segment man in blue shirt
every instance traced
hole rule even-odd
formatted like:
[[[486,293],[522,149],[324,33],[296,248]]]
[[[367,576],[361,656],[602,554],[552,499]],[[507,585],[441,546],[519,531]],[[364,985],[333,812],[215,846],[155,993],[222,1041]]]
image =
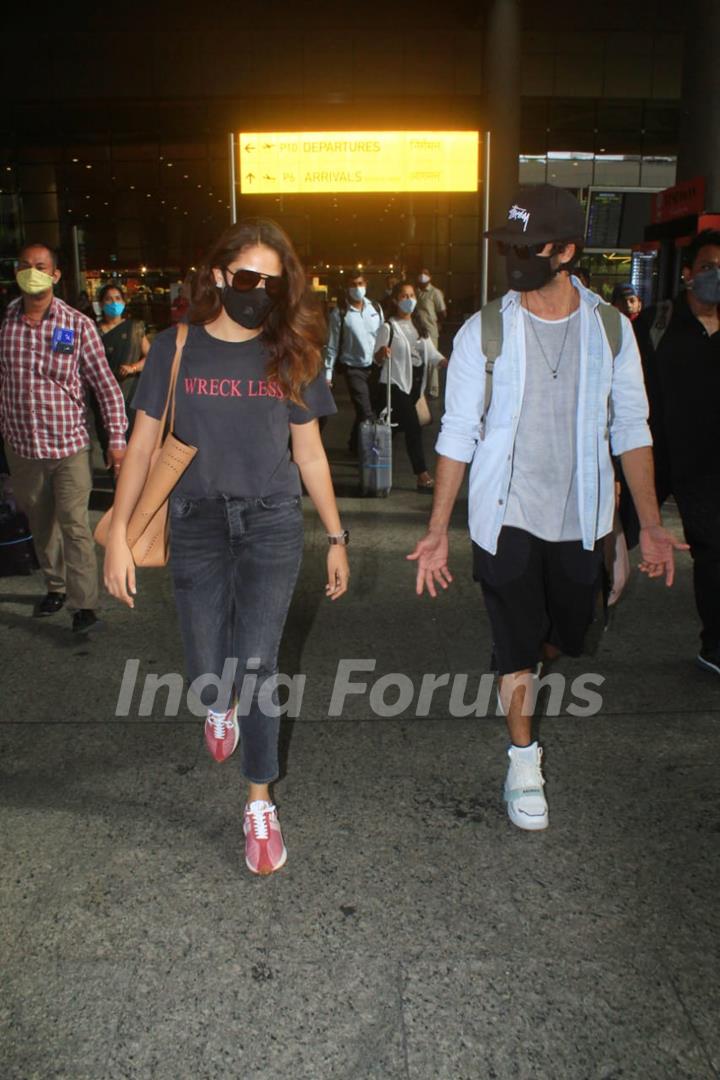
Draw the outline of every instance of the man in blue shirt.
[[[640,359],[630,321],[612,312],[615,334],[609,334],[599,298],[569,273],[581,250],[585,221],[581,206],[570,193],[549,184],[520,188],[503,226],[489,232],[505,256],[511,289],[500,301],[501,348],[494,365],[490,404],[486,406],[486,368],[480,312],[468,320],[456,337],[448,369],[445,413],[436,448],[439,456],[430,529],[408,558],[417,561],[417,594],[447,588],[452,579],[448,566],[448,524],[467,466],[471,462],[468,503],[475,578],[480,582],[492,628],[500,712],[506,716],[511,742],[505,796],[510,820],[521,829],[538,830],[548,826],[541,751],[531,734],[534,691],[541,661],[582,652],[586,631],[593,617],[601,573],[602,540],[612,529],[615,502],[612,454],[619,457],[640,520],[641,570],[671,585],[674,573],[673,548],[685,547],[662,527],[655,491],[651,439]]]
[[[345,374],[349,392],[356,414],[349,442],[349,448],[352,453],[357,451],[359,426],[362,421],[374,419],[371,397],[371,378],[376,335],[383,322],[380,306],[366,299],[367,282],[362,274],[356,274],[349,279],[346,291],[346,303],[333,309],[329,318],[329,335],[325,353],[326,375],[328,382],[332,384],[336,367]]]

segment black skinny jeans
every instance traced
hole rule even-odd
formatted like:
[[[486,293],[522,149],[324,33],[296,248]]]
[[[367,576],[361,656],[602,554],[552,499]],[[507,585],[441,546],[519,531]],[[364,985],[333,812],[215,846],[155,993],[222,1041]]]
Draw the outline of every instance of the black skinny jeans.
[[[204,706],[225,712],[238,694],[243,773],[250,782],[265,783],[277,779],[280,717],[262,708],[258,696],[266,680],[277,673],[278,652],[287,614],[301,564],[303,545],[303,521],[300,497],[287,494],[260,498],[221,497],[192,500],[174,494],[170,501],[171,541],[170,565],[189,682]]]
[[[398,423],[404,432],[407,451],[413,471],[417,476],[427,470],[423,445],[422,430],[417,416],[416,403],[420,396],[424,370],[422,366],[414,366],[411,392],[407,394],[394,384],[391,388],[391,398],[392,420]]]

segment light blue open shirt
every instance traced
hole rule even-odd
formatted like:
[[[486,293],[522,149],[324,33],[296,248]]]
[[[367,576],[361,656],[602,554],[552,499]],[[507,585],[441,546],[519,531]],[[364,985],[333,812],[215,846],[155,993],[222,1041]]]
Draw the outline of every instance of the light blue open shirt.
[[[511,477],[515,438],[523,399],[526,355],[520,292],[510,291],[502,299],[503,349],[494,366],[492,402],[488,414],[484,440],[479,439],[485,389],[485,360],[481,344],[481,311],[470,318],[456,335],[447,372],[445,411],[435,449],[438,454],[471,465],[469,484],[469,524],[472,540],[491,554],[496,554],[499,533],[503,525]],[[619,355],[614,359],[597,310],[602,300],[573,277],[571,281],[580,294],[581,343],[577,416],[577,485],[583,548],[591,550],[597,540],[612,530],[615,503],[614,472],[610,453],[618,456],[637,447],[653,445],[647,421],[648,408],[639,353],[630,321],[621,315],[622,339]]]
[[[326,377],[328,381],[332,381],[336,361],[344,362],[348,367],[369,368],[373,362],[376,335],[383,324],[382,318],[375,304],[364,298],[359,309],[349,304],[344,316],[344,324],[342,334],[343,314],[338,307],[332,310],[329,317],[329,335],[324,354]],[[342,355],[338,355],[338,347],[342,336]]]

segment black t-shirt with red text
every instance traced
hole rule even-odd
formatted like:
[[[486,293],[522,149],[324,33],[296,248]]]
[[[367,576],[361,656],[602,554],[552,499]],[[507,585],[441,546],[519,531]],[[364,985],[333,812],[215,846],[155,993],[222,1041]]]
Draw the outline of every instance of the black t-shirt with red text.
[[[260,336],[246,342],[226,342],[213,337],[201,326],[191,324],[181,361],[176,390],[175,433],[180,440],[197,447],[199,451],[174,490],[190,499],[219,496],[249,497],[302,493],[298,470],[291,458],[289,446],[289,424],[302,424],[337,411],[323,372],[302,391],[306,409],[287,400],[278,385],[267,379],[268,354]],[[176,327],[158,333],[151,348],[133,400],[133,407],[157,419],[162,417],[176,345]]]

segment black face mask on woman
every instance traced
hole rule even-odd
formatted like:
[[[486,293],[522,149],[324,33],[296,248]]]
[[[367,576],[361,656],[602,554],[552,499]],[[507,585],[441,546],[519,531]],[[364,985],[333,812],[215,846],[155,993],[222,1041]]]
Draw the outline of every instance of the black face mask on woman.
[[[247,329],[255,329],[261,326],[277,302],[277,298],[270,297],[265,288],[256,288],[240,292],[226,284],[219,289],[223,306],[231,319]]]

